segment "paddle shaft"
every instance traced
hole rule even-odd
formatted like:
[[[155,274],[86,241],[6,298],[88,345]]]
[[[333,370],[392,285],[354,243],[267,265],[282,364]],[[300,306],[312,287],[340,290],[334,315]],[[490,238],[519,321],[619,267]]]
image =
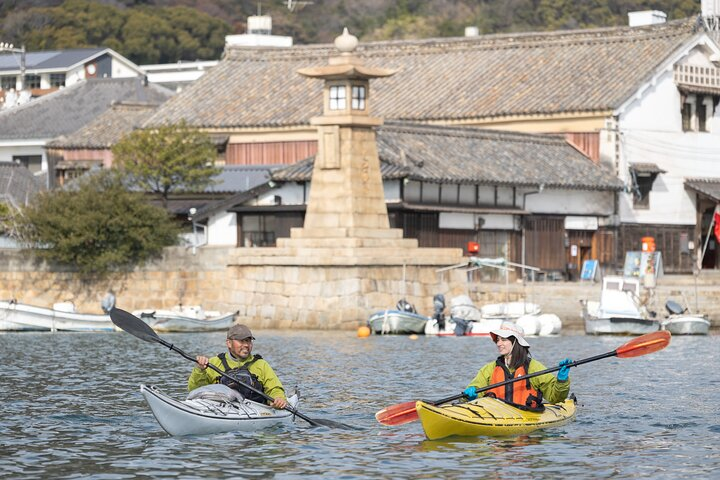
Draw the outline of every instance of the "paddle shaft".
[[[554,372],[560,370],[562,366],[556,366],[554,367],[513,378],[484,387],[476,389],[476,393],[479,393],[519,381]],[[609,357],[617,355],[617,350],[606,353],[572,362],[563,366],[565,366],[572,367]],[[464,392],[438,401],[426,402],[435,405],[440,405],[446,403],[465,397]]]
[[[274,398],[271,397],[264,392],[244,383],[239,381],[226,373],[214,365],[208,363],[208,367],[227,379],[240,384],[252,391],[260,395],[268,401],[273,402]],[[177,347],[157,336],[152,338],[157,342],[167,347],[171,350],[176,352],[188,360],[196,363],[196,359]],[[320,424],[311,419],[303,414],[302,414],[292,407],[288,405],[283,408],[314,426],[320,426]]]

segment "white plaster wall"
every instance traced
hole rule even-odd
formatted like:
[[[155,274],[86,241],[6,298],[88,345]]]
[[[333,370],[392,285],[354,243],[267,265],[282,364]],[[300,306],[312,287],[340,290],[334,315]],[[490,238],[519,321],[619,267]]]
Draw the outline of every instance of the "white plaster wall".
[[[24,155],[42,155],[42,170],[47,171],[47,160],[43,146],[46,140],[34,140],[27,142],[0,142],[0,162],[13,162],[13,156]]]
[[[482,220],[480,228],[484,230],[517,230],[520,223],[516,221],[516,217],[512,215],[488,214],[482,214],[477,216],[477,218]]]
[[[137,68],[113,56],[112,59],[112,77],[115,78],[136,77],[142,74],[137,69]]]
[[[237,215],[233,212],[223,212],[208,218],[208,245],[219,246],[237,246]]]
[[[294,183],[285,183],[280,186],[258,197],[256,201],[251,203],[253,205],[274,205],[274,196],[281,196],[281,205],[300,205],[304,204],[304,189],[302,184]]]
[[[672,72],[667,71],[656,82],[643,92],[642,96],[630,104],[618,118],[620,154],[618,164],[618,175],[629,187],[631,183],[629,168],[630,163],[653,163],[666,172],[658,175],[651,190],[648,209],[634,209],[632,194],[622,193],[619,199],[619,214],[622,222],[633,223],[695,225],[695,213],[694,196],[684,189],[684,179],[688,177],[720,177],[720,117],[716,108],[715,116],[710,123],[710,132],[683,132],[680,105],[680,94],[672,78]]]
[[[593,215],[606,216],[613,214],[614,208],[614,198],[615,192],[610,191],[558,190],[546,189],[541,192],[526,196],[525,209],[535,214]],[[522,192],[518,195],[522,198]]]
[[[401,201],[401,196],[400,181],[396,180],[383,181],[383,186],[384,194],[386,202],[390,202],[393,203]]]

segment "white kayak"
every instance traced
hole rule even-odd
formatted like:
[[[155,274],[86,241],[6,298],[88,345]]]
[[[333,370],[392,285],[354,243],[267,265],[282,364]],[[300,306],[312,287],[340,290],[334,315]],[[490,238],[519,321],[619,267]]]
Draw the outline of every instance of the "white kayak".
[[[281,423],[291,423],[295,416],[287,410],[277,410],[269,406],[244,399],[238,392],[220,384],[216,384],[198,388],[191,392],[187,400],[177,401],[166,395],[154,386],[141,385],[140,390],[150,407],[155,417],[165,431],[174,436],[209,434],[239,431],[253,431]],[[288,404],[295,408],[298,402],[298,395],[293,395],[288,400]]]

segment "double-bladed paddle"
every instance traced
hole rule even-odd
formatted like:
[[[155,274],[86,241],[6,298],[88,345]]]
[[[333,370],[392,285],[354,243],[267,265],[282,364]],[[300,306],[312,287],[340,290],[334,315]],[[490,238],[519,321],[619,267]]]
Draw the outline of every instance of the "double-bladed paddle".
[[[668,331],[658,331],[637,337],[626,343],[615,350],[599,355],[580,360],[567,364],[567,366],[572,367],[609,357],[627,358],[640,356],[658,351],[664,348],[669,344],[671,336]],[[418,420],[418,414],[416,410],[416,401],[411,401],[390,406],[378,411],[375,416],[378,422],[391,426],[400,425]],[[507,380],[477,389],[476,393],[480,393],[500,386],[561,370],[561,365],[551,368]],[[464,392],[439,400],[426,402],[433,405],[441,405],[465,397]]]
[[[197,360],[172,344],[160,338],[152,328],[140,319],[128,312],[114,307],[109,313],[112,321],[116,326],[128,333],[142,340],[152,343],[158,343],[178,353],[188,360],[194,362]],[[324,426],[335,428],[357,430],[358,428],[343,423],[320,419],[312,419],[302,414],[290,405],[283,408],[314,426]],[[250,386],[225,373],[214,365],[208,363],[208,367],[214,370],[222,376],[235,382],[240,383],[252,391],[262,396],[271,403],[274,399],[265,393]]]

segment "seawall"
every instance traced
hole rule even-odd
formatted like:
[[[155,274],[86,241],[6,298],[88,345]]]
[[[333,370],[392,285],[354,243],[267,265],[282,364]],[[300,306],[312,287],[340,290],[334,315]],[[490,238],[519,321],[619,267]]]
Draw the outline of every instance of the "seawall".
[[[393,307],[404,296],[420,313],[431,314],[433,294],[444,293],[448,305],[452,296],[468,293],[476,305],[525,299],[541,306],[544,312],[558,314],[565,330],[583,330],[580,299],[597,300],[600,294],[600,284],[571,282],[497,283],[477,282],[461,270],[439,273],[433,268],[412,266],[353,269],[356,280],[351,281],[334,271],[308,267],[279,270],[277,266],[255,266],[245,269],[229,266],[230,259],[237,256],[239,249],[219,248],[200,248],[195,255],[183,248],[170,248],[165,251],[163,258],[130,272],[100,281],[82,282],[74,272],[39,264],[13,250],[0,250],[0,298],[46,307],[61,301],[73,301],[78,311],[85,313],[101,313],[100,302],[109,289],[117,296],[117,306],[126,310],[149,308],[169,308],[180,303],[187,305],[201,305],[207,310],[240,311],[239,319],[253,326],[267,328],[336,329],[354,329],[363,324],[372,311]],[[666,275],[658,280],[650,308],[663,316],[665,300],[672,299],[710,317],[713,330],[720,330],[720,271],[704,271],[696,278],[691,275]],[[339,306],[352,313],[348,315],[333,313]]]

